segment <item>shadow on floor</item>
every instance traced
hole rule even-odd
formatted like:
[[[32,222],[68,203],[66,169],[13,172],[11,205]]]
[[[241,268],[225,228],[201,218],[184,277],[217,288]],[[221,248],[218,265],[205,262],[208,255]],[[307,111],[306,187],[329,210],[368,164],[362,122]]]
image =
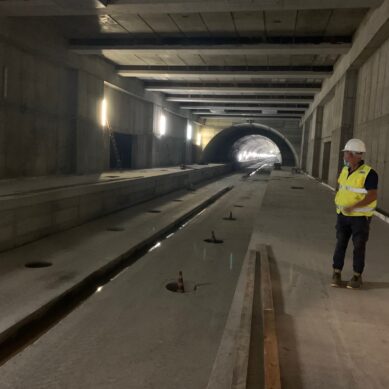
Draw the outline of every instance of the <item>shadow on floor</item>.
[[[282,293],[280,273],[279,272],[276,259],[271,246],[268,246],[269,260],[272,283],[273,295],[276,319],[276,326],[278,338],[278,344],[280,363],[282,389],[302,389],[303,385],[301,379],[301,374],[300,359],[297,344],[297,340],[295,336],[295,331],[294,320],[292,316],[284,312],[284,303]]]
[[[366,282],[364,280],[363,284],[362,289],[370,290],[371,289],[389,289],[389,282],[374,282],[370,281]]]
[[[257,256],[256,263],[256,268],[254,286],[253,313],[251,326],[250,345],[248,365],[247,385],[247,389],[255,389],[264,387],[264,357],[263,324],[263,320],[261,296],[261,288],[260,260]]]

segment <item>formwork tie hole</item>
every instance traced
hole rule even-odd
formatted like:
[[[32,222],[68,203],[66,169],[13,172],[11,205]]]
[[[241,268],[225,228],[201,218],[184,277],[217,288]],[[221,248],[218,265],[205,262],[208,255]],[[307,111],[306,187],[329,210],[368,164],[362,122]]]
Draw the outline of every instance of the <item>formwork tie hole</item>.
[[[108,226],[107,231],[119,232],[120,231],[125,231],[125,228],[117,226],[111,226],[113,227],[109,227]]]
[[[33,262],[29,262],[25,264],[25,267],[30,268],[43,268],[52,266],[52,263],[43,261],[35,261]]]
[[[217,239],[214,231],[212,231],[211,236],[211,238],[204,239],[204,242],[208,243],[219,244],[223,243],[224,241],[220,239]]]

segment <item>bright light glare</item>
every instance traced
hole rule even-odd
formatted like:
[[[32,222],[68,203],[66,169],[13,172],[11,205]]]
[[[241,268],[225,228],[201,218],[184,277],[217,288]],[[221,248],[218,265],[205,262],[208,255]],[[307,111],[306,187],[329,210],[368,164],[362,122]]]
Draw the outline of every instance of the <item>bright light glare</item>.
[[[193,127],[192,126],[189,122],[187,125],[187,140],[191,140],[192,138]]]
[[[161,242],[157,242],[154,246],[149,249],[149,252],[151,252],[160,247],[161,247]]]
[[[163,114],[161,114],[159,120],[159,133],[162,137],[163,136],[166,134],[166,116]]]
[[[197,138],[196,142],[197,146],[201,146],[202,141],[202,137],[200,132],[197,133]]]
[[[103,127],[107,126],[107,101],[105,98],[102,100],[101,107],[101,124]]]
[[[249,161],[259,159],[275,157],[275,154],[263,153],[252,152],[242,151],[244,152],[240,152],[237,157],[239,162]]]

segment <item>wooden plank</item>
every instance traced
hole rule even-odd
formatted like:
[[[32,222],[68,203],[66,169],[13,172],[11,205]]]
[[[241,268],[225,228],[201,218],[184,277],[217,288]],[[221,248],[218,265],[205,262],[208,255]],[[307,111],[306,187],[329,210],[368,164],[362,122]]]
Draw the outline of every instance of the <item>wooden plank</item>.
[[[280,369],[278,349],[278,340],[275,323],[275,317],[273,296],[270,270],[267,247],[265,245],[261,245],[259,249],[261,261],[261,290],[262,298],[263,320],[264,352],[264,373],[265,389],[281,389],[281,384]]]
[[[232,387],[233,373],[237,374],[237,369],[234,369],[237,359],[236,351],[238,340],[239,342],[238,336],[241,326],[242,312],[242,308],[244,304],[246,295],[247,278],[251,271],[248,267],[252,262],[252,254],[250,250],[248,250],[245,255],[238,281],[227,320],[219,348],[206,389],[224,389]]]
[[[237,336],[236,354],[231,387],[233,389],[246,389],[247,376],[248,370],[248,364],[250,345],[252,316],[255,280],[256,259],[258,255],[256,251],[250,250],[247,269],[247,277],[241,314],[241,320],[239,329]]]

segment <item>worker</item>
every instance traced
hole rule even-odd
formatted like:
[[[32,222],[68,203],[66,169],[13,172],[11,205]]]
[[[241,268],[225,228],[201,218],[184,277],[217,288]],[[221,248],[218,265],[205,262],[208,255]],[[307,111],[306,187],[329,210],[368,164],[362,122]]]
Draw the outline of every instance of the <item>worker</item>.
[[[366,150],[364,142],[359,139],[350,139],[346,144],[343,150],[344,154],[344,166],[338,179],[338,189],[335,200],[337,211],[336,235],[337,241],[333,259],[333,269],[332,286],[337,287],[342,286],[341,272],[343,268],[346,251],[350,237],[352,238],[354,248],[353,255],[353,277],[346,284],[347,288],[356,289],[362,287],[362,275],[365,265],[365,252],[366,246],[369,236],[370,222],[376,208],[377,204],[378,174],[369,166],[364,162],[363,157]]]

